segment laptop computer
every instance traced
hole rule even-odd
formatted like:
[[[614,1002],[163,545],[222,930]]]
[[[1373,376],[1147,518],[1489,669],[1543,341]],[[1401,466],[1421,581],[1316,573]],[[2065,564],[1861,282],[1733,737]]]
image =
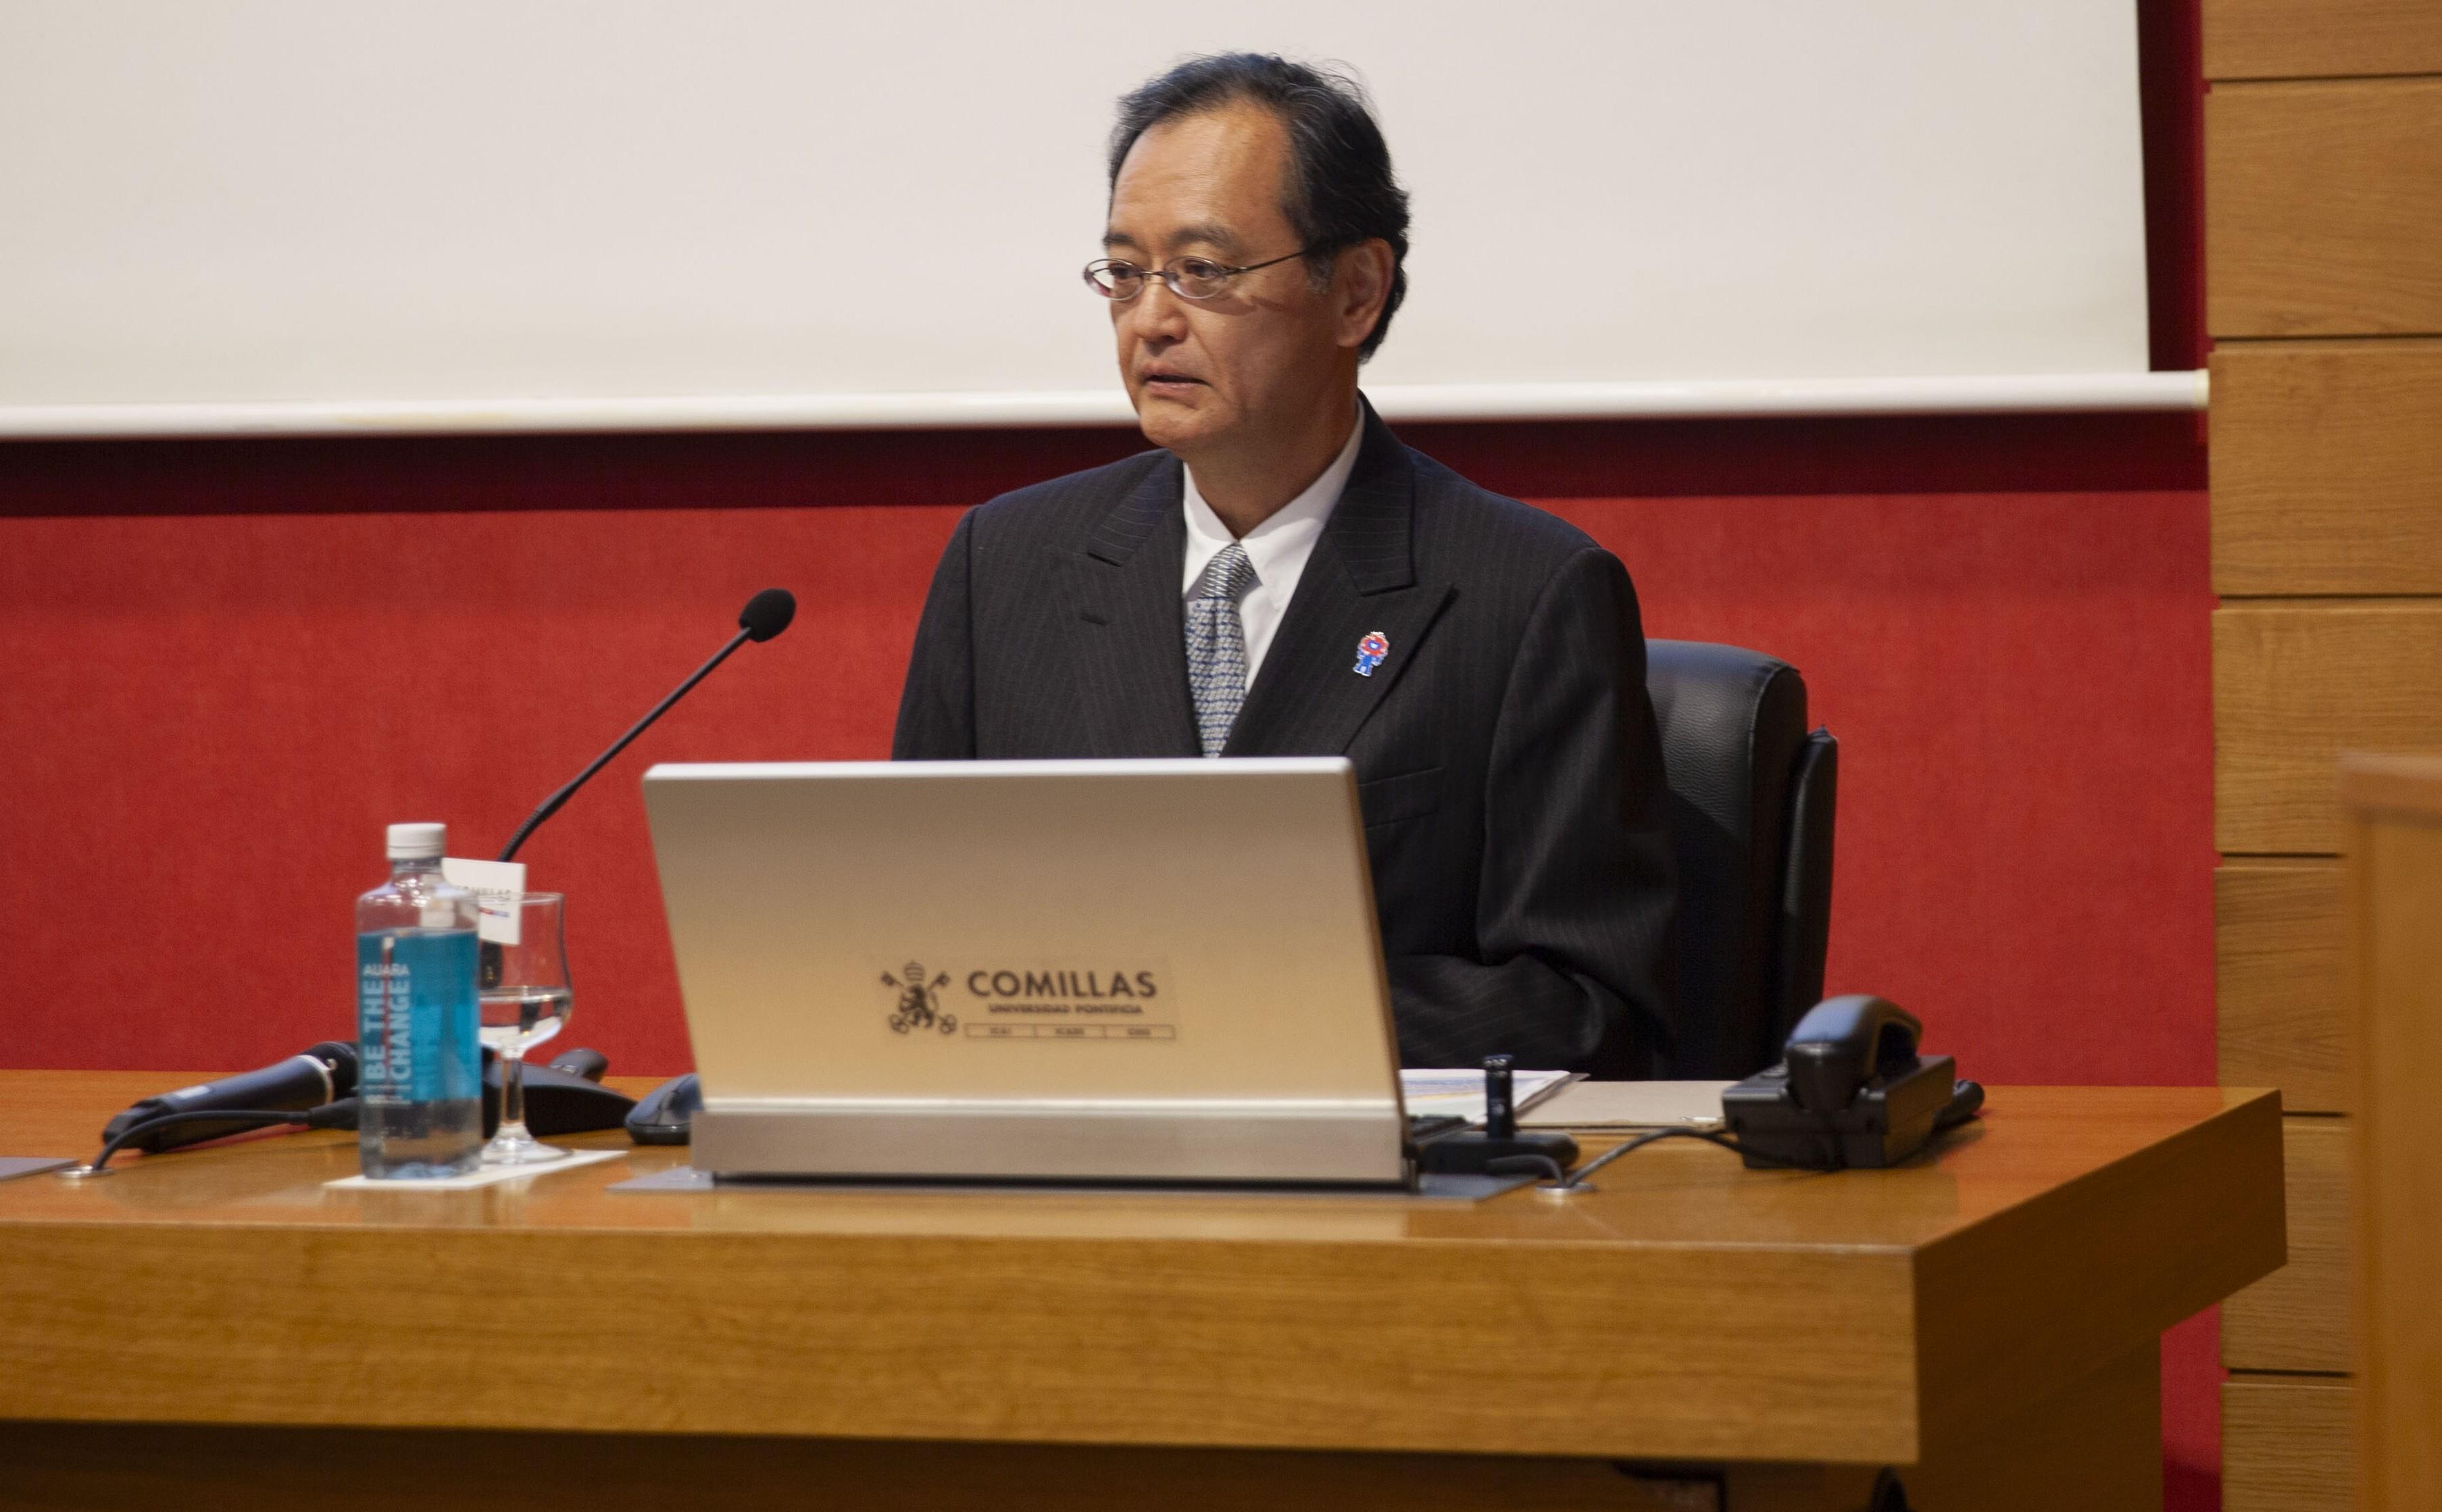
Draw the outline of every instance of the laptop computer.
[[[643,787],[703,1103],[693,1123],[693,1165],[718,1177],[1408,1187],[1412,1181],[1390,1005],[1351,763],[1334,758],[655,765]]]

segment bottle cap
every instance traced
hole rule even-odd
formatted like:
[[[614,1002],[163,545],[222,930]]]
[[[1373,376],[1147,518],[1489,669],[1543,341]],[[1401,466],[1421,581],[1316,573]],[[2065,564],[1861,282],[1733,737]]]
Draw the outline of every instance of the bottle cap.
[[[440,858],[446,848],[446,825],[439,823],[403,823],[389,825],[387,834],[389,858],[392,860]]]

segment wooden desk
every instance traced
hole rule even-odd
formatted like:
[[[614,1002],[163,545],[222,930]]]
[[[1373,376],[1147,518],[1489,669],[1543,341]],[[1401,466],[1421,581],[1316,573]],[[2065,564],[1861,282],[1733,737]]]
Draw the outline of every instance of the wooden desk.
[[[1672,1140],[1613,1164],[1587,1197],[1518,1193],[1474,1207],[1388,1198],[792,1193],[625,1194],[603,1188],[683,1156],[657,1150],[525,1184],[458,1193],[324,1191],[355,1166],[347,1137],[311,1133],[133,1162],[123,1174],[79,1185],[42,1175],[0,1184],[0,1505],[264,1508],[288,1490],[401,1510],[471,1493],[539,1508],[663,1499],[690,1509],[768,1503],[918,1506],[1607,1507],[1860,1508],[1878,1466],[1901,1466],[1915,1508],[2159,1508],[2158,1334],[2283,1261],[2280,1115],[2273,1094],[2214,1088],[1996,1088],[1986,1119],[1903,1171],[1829,1175],[1749,1172],[1719,1149]],[[107,1114],[178,1076],[0,1072],[0,1153],[83,1155]],[[1637,1479],[1613,1463],[1705,1467],[1728,1492]]]

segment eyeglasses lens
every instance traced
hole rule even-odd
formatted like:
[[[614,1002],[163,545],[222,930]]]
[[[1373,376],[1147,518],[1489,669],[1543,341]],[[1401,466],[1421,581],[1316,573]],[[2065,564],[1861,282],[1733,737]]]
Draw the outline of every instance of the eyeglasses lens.
[[[1208,300],[1218,296],[1228,285],[1232,272],[1221,264],[1204,258],[1187,258],[1175,261],[1159,273],[1114,259],[1090,264],[1085,271],[1086,280],[1097,291],[1115,301],[1129,301],[1142,292],[1149,279],[1160,276],[1178,295],[1191,300]]]
[[[1170,264],[1175,287],[1183,296],[1192,299],[1209,299],[1219,293],[1228,282],[1228,272],[1221,264],[1202,258],[1186,258]]]

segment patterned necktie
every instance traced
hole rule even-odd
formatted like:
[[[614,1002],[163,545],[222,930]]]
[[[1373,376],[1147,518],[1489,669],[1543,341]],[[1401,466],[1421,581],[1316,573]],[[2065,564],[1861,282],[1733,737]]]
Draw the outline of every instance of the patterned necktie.
[[[1248,655],[1238,600],[1260,580],[1243,545],[1232,541],[1212,559],[1185,608],[1185,652],[1203,756],[1216,756],[1226,744],[1246,693]]]

